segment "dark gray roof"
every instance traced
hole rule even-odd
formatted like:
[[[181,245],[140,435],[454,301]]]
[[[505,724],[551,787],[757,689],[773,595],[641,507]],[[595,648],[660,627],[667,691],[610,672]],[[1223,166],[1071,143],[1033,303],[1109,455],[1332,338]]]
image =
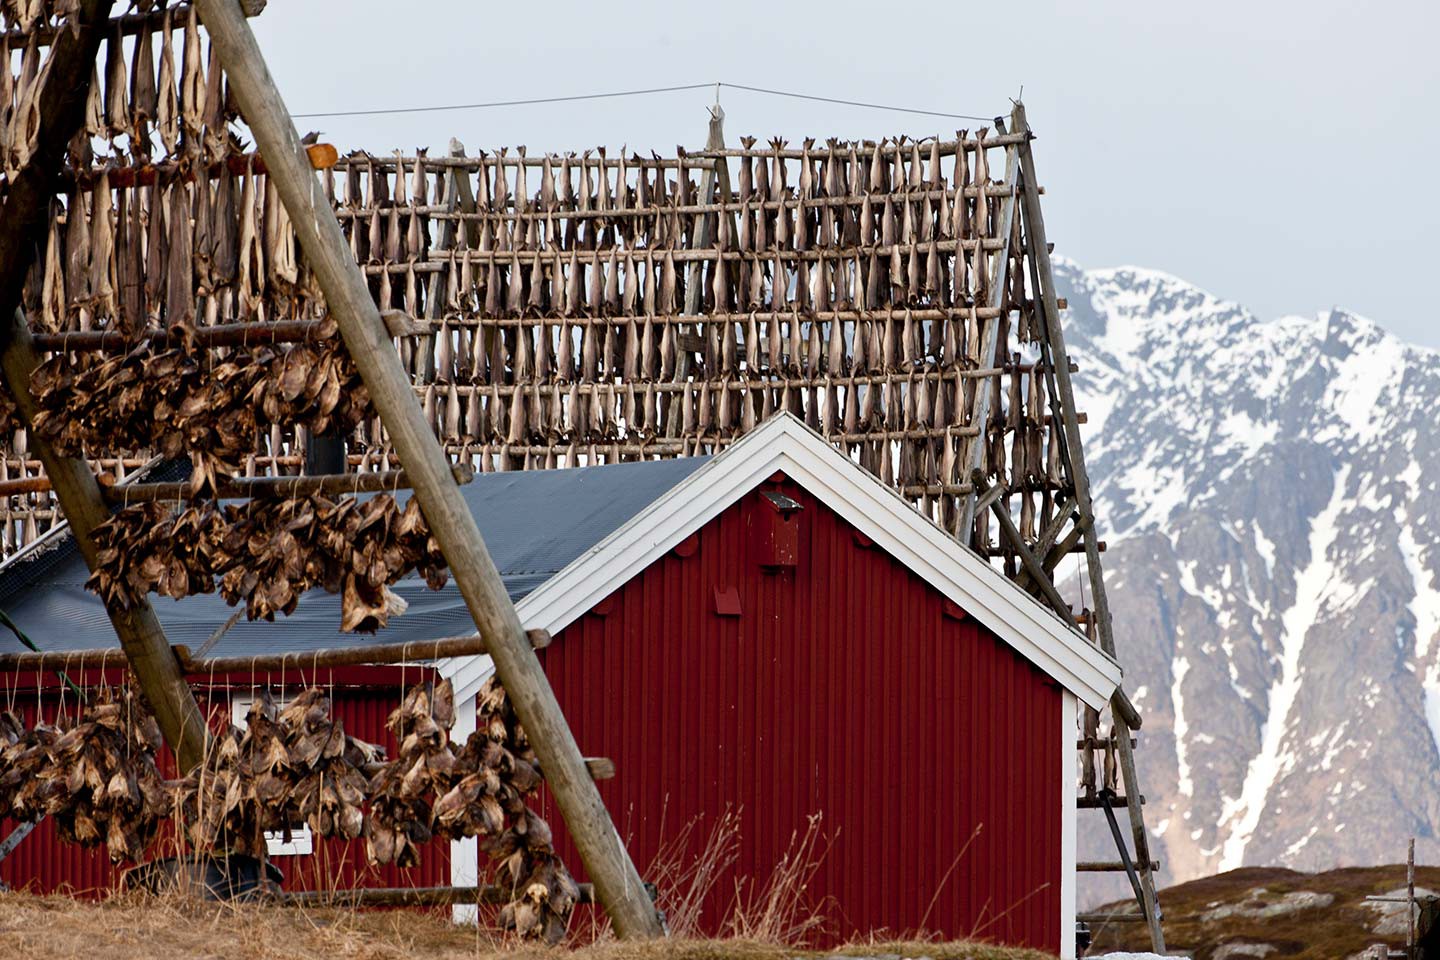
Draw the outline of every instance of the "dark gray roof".
[[[481,474],[461,488],[513,601],[520,600],[699,468],[707,458],[694,457],[560,470]],[[213,653],[239,655],[436,638],[473,632],[473,623],[453,582],[437,593],[412,575],[392,588],[409,603],[409,609],[374,636],[339,633],[340,598],[317,590],[302,596],[295,613],[270,623],[241,621],[228,631]],[[112,647],[118,644],[100,599],[83,587],[89,571],[68,536],[56,548],[12,560],[0,572],[0,606],[42,650],[74,650]],[[170,643],[199,647],[234,612],[216,594],[174,599],[151,597]],[[24,650],[12,633],[0,627],[0,652]]]

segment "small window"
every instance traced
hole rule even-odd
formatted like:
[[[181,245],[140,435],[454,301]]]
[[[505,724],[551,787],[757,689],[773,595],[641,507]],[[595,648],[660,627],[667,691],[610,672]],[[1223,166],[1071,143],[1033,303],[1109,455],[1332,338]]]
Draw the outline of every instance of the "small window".
[[[313,837],[311,829],[307,823],[302,822],[291,827],[289,843],[285,841],[283,832],[269,831],[265,833],[268,854],[270,857],[307,855],[313,854]],[[231,714],[233,724],[243,730],[247,727],[247,716],[254,700],[253,692],[238,692],[231,695]],[[276,706],[284,708],[284,699],[276,697]]]

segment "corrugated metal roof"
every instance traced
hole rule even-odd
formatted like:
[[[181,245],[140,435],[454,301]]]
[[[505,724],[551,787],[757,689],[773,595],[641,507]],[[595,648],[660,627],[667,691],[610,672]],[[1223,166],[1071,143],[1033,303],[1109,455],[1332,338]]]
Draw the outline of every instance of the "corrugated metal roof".
[[[699,468],[709,458],[693,457],[560,470],[481,474],[462,489],[513,601],[518,601]],[[340,598],[317,590],[303,597],[294,614],[271,623],[240,621],[226,633],[214,653],[237,656],[284,651],[427,639],[473,632],[473,622],[453,582],[437,593],[413,575],[392,588],[411,605],[375,637],[339,633]],[[0,606],[42,650],[77,650],[113,647],[117,642],[100,599],[83,587],[89,573],[72,540],[67,538],[55,549],[16,557],[0,571]],[[151,597],[170,643],[199,647],[234,611],[216,594],[173,600]],[[24,650],[10,631],[0,629],[0,652]]]

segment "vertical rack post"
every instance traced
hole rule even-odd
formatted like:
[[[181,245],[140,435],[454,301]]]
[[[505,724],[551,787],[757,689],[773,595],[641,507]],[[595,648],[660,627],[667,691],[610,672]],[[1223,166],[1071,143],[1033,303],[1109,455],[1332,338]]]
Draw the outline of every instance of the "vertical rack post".
[[[993,254],[995,259],[987,285],[988,306],[997,312],[1004,303],[1017,197],[1016,182],[1020,167],[1016,147],[1012,145],[1006,149],[1006,183],[1009,193],[1003,204],[997,230],[1002,242],[1002,248]],[[977,429],[962,476],[966,482],[975,470],[981,469],[984,463],[993,388],[988,380],[979,380],[976,385],[971,422]],[[971,544],[979,492],[973,486],[965,497],[956,534],[962,543]],[[998,313],[988,321],[980,361],[984,366],[995,363],[1002,318]],[[1004,122],[997,117],[995,123],[998,133],[1005,133]]]
[[[1029,137],[1030,132],[1023,104],[1017,102],[1012,114],[1015,132],[1026,136],[1018,147],[1023,195],[1023,213],[1028,255],[1034,258],[1037,269],[1046,334],[1064,418],[1064,430],[1075,499],[1083,535],[1097,631],[1102,649],[1112,657],[1116,655],[1110,612],[1103,579],[1090,487],[1082,450],[1067,353],[1060,324],[1058,305]],[[1124,785],[1143,897],[1142,907],[1155,952],[1164,952],[1165,946],[1140,798],[1141,794],[1130,739],[1130,728],[1120,710],[1112,709],[1112,736],[1116,743],[1120,770]]]
[[[657,914],[616,831],[463,497],[451,474],[450,463],[421,410],[364,279],[345,242],[339,223],[313,174],[288,111],[237,0],[196,0],[195,6],[216,47],[244,117],[258,145],[354,362],[361,374],[460,591],[489,650],[497,672],[538,755],[548,784],[617,933],[622,938],[659,937],[662,932]]]
[[[703,298],[703,261],[695,260],[689,264],[686,277],[684,313],[691,316],[699,314]],[[698,202],[703,205],[711,204],[716,193],[717,179],[724,177],[723,193],[728,196],[728,171],[724,157],[719,157],[702,174]],[[692,249],[706,249],[714,242],[716,214],[696,213],[696,223],[692,236]],[[717,103],[710,111],[706,150],[716,151],[724,149],[723,111]],[[672,394],[666,412],[665,432],[668,439],[674,439],[679,436],[682,418],[677,405],[685,402],[681,394]],[[677,353],[673,381],[682,385],[689,376],[691,351],[681,346]],[[678,330],[683,335],[689,328],[683,324]],[[717,270],[722,261],[717,261]]]

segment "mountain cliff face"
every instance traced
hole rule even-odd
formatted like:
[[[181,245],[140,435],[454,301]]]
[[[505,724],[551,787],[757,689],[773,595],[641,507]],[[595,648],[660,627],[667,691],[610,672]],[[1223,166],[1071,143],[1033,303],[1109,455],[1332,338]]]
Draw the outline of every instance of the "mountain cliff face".
[[[1368,320],[1341,312],[1263,322],[1245,310],[1166,274],[1133,268],[1085,271],[1062,261],[1056,266],[1058,291],[1069,300],[1066,340],[1082,371],[1076,377],[1089,472],[1095,487],[1108,587],[1127,688],[1146,719],[1137,756],[1147,801],[1146,818],[1166,883],[1246,865],[1278,865],[1304,870],[1395,861],[1414,834],[1422,860],[1440,857],[1440,426],[1440,353],[1404,344]],[[1115,857],[1102,825],[1082,813],[1081,855]]]

